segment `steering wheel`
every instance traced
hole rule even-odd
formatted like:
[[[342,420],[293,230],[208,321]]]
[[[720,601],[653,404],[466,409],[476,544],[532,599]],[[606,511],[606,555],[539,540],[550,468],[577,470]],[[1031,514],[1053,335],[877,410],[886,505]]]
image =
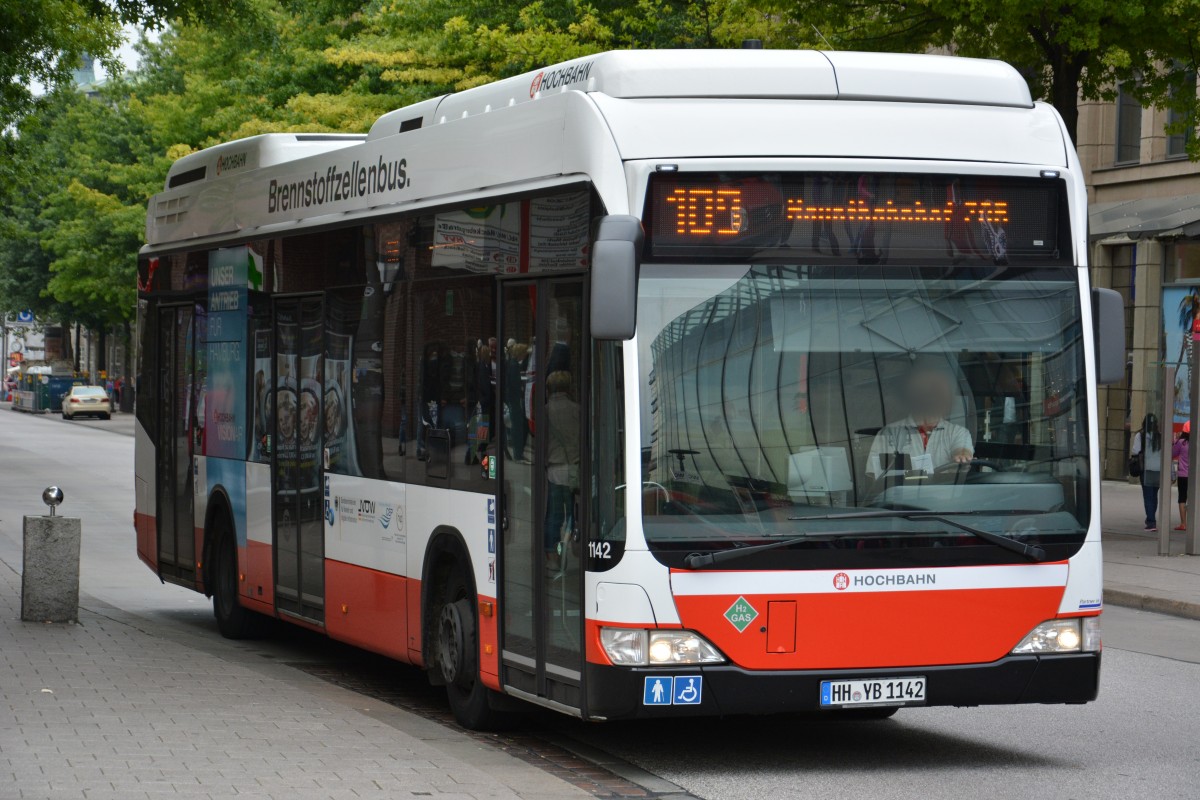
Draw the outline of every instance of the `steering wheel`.
[[[965,470],[971,470],[978,471],[985,467],[989,468],[997,472],[1005,471],[1003,466],[993,461],[973,458],[965,462],[958,462],[954,461],[938,466],[933,470],[934,474],[950,472],[954,470],[960,471]]]

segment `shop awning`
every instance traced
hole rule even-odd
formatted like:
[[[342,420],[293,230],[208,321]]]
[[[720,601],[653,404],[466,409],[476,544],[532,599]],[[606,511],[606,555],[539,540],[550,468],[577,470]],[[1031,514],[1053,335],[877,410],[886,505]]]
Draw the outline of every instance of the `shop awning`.
[[[1164,198],[1155,198],[1094,204],[1089,207],[1089,238],[1094,241],[1124,234],[1131,239],[1159,237],[1200,237],[1200,193]]]

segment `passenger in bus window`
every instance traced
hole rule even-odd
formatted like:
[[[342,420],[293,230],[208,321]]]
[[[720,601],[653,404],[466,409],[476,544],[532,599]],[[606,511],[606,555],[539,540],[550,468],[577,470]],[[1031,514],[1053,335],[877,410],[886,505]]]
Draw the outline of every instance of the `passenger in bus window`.
[[[884,426],[875,437],[868,458],[868,472],[876,477],[891,472],[913,470],[930,474],[940,467],[955,463],[965,464],[971,461],[974,449],[972,437],[966,428],[947,419],[954,402],[953,377],[945,367],[930,361],[918,361],[908,372],[905,382],[905,397],[909,413],[905,419]]]
[[[570,349],[571,333],[569,321],[565,318],[559,318],[556,323],[556,339],[552,346],[547,363],[547,376],[559,371],[569,371],[571,367],[571,353]]]
[[[547,481],[547,507],[544,533],[548,564],[552,569],[559,567],[558,546],[574,529],[574,492],[579,489],[580,440],[579,418],[580,410],[578,403],[571,398],[572,374],[564,369],[549,374],[546,381],[549,394],[547,401],[547,424],[549,428],[546,475]]]
[[[528,426],[525,410],[524,383],[523,379],[528,357],[528,346],[510,339],[506,353],[504,399],[504,419],[507,430],[510,455],[515,461],[523,461],[525,457],[526,442]]]

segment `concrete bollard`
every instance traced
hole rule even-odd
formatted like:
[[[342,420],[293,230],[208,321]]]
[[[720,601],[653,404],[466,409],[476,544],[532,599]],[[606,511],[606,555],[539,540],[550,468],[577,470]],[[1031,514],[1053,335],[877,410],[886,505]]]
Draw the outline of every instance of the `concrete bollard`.
[[[62,499],[62,492],[55,487],[49,487],[43,497],[52,510],[49,516],[25,516],[23,531],[22,620],[36,622],[76,622],[78,617],[81,522],[78,518],[59,517],[54,514],[54,508]]]

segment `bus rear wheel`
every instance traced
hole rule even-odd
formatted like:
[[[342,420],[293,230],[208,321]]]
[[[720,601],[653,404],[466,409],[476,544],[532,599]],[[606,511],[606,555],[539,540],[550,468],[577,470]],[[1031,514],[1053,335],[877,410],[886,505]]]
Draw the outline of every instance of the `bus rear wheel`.
[[[494,730],[509,726],[511,721],[509,715],[492,708],[491,695],[497,694],[484,686],[479,675],[479,653],[478,620],[475,603],[469,591],[469,584],[459,568],[449,575],[434,621],[435,627],[433,665],[445,685],[450,706],[458,723],[469,730]]]
[[[212,594],[214,613],[219,631],[224,638],[235,639],[255,638],[262,635],[265,626],[266,618],[242,606],[238,598],[238,587],[239,583],[236,544],[232,526],[225,514],[218,514],[209,532],[215,539],[213,554],[213,577]]]

